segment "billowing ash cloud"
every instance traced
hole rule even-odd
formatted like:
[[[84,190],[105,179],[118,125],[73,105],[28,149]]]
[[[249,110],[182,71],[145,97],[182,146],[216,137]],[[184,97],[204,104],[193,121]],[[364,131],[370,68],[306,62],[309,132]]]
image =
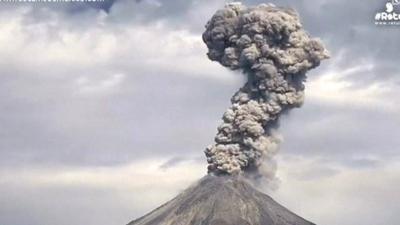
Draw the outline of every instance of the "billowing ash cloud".
[[[293,10],[264,4],[254,7],[248,8],[238,3],[231,3],[221,10],[217,11],[206,26],[206,30],[203,34],[203,39],[208,48],[208,57],[213,60],[232,70],[241,70],[247,77],[247,82],[231,99],[232,104],[223,115],[223,122],[218,128],[218,132],[215,138],[215,144],[208,146],[205,152],[209,164],[208,169],[209,173],[220,174],[239,174],[243,173],[270,176],[274,174],[274,165],[272,158],[278,148],[280,139],[275,130],[278,125],[279,116],[290,109],[301,106],[304,100],[304,87],[305,75],[307,71],[319,65],[321,60],[328,58],[328,54],[319,40],[310,38],[308,34],[302,29],[297,13]]]

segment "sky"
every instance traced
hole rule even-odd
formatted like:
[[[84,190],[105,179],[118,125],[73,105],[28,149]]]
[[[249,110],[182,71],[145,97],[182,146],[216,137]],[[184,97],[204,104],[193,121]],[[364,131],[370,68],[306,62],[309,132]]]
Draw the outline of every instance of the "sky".
[[[113,0],[97,3],[0,3],[0,137],[0,225],[117,225],[126,224],[170,199],[206,174],[206,162],[202,151],[212,142],[222,115],[230,103],[229,99],[245,80],[243,76],[207,59],[207,50],[201,38],[206,22],[226,2],[219,0]],[[400,70],[398,66],[400,26],[376,26],[373,21],[375,13],[384,11],[386,2],[382,0],[270,0],[277,5],[294,7],[299,13],[305,29],[314,37],[320,37],[330,52],[331,58],[309,73],[306,85],[306,99],[302,108],[296,109],[281,119],[280,133],[285,139],[276,158],[278,164],[277,183],[263,190],[291,210],[316,224],[333,225],[397,225],[400,218],[400,196],[397,191],[400,184],[400,115]],[[242,1],[248,5],[260,4],[261,0]]]

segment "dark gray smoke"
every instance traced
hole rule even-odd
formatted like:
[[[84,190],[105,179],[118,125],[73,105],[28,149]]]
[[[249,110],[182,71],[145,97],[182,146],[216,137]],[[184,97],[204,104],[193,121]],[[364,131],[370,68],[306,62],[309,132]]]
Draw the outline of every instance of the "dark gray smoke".
[[[209,164],[208,171],[215,174],[239,174],[244,173],[259,174],[270,176],[274,175],[274,164],[272,158],[278,148],[280,139],[275,130],[278,123],[279,116],[290,109],[301,106],[304,100],[304,83],[307,71],[319,65],[321,60],[328,58],[328,54],[320,41],[312,38],[302,29],[297,13],[293,10],[264,4],[254,7],[248,8],[238,3],[230,3],[223,9],[216,12],[206,26],[206,30],[203,34],[203,39],[208,48],[208,56],[211,60],[216,61],[229,69],[242,71],[247,77],[247,82],[231,99],[232,104],[223,115],[223,122],[218,128],[218,132],[213,145],[208,146],[205,152]]]

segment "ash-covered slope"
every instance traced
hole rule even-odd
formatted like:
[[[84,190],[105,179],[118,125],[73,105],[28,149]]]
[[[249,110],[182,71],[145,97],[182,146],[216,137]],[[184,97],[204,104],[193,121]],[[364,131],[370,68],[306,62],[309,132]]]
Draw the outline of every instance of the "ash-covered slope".
[[[128,224],[129,225],[313,225],[313,223],[307,221],[291,212],[276,202],[270,197],[256,190],[248,183],[239,177],[233,176],[216,176],[208,175],[202,179],[196,184],[165,204],[146,215]]]

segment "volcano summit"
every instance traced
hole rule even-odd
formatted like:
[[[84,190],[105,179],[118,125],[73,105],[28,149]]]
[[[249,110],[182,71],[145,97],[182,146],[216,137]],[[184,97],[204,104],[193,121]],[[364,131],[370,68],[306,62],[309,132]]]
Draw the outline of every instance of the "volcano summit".
[[[165,204],[141,218],[131,222],[127,225],[315,225],[307,221],[291,212],[276,202],[270,197],[256,190],[248,183],[240,177],[234,176],[219,176],[207,175],[196,184]]]

